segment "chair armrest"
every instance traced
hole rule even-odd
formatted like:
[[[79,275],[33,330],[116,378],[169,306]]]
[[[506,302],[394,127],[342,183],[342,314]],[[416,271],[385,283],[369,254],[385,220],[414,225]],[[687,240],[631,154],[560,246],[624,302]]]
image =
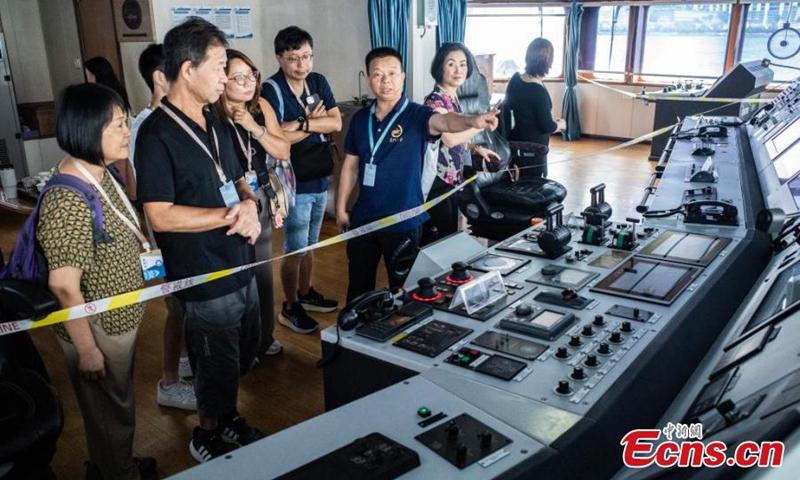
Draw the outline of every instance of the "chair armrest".
[[[59,304],[56,298],[45,288],[34,283],[20,280],[0,280],[0,316],[0,321],[5,322],[29,318],[38,319],[43,317],[59,308]]]

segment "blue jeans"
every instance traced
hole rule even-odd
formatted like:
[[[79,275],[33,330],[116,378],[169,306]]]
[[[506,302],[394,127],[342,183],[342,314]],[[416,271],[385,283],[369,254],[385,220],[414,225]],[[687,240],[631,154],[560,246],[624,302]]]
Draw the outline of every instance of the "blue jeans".
[[[326,206],[328,191],[320,193],[305,193],[297,194],[295,204],[290,210],[284,226],[284,254],[309,246],[318,242]],[[297,255],[304,256],[305,252]]]

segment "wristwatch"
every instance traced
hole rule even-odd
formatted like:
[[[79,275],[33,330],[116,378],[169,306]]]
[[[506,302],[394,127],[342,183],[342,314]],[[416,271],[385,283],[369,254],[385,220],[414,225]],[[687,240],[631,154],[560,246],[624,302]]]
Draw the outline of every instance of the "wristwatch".
[[[304,126],[307,120],[304,116],[299,116],[297,119],[297,120],[299,124],[299,130],[304,131]]]

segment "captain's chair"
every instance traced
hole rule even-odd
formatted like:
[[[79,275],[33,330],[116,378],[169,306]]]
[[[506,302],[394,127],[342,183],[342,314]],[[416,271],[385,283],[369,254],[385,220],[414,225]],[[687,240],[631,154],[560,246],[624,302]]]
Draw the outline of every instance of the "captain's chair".
[[[478,178],[459,193],[461,210],[467,218],[473,235],[499,241],[503,240],[529,227],[532,217],[545,217],[548,206],[554,203],[561,203],[566,196],[567,192],[564,186],[557,182],[543,178],[526,178],[515,182],[510,172],[506,171],[513,150],[533,153],[539,155],[547,154],[548,146],[526,142],[508,142],[506,134],[507,130],[501,115],[499,115],[500,125],[495,132],[484,131],[477,135],[471,142],[494,151],[501,157],[500,172],[482,172],[482,158],[473,156],[473,169],[478,172]],[[474,114],[485,112],[490,108],[490,96],[486,79],[475,67],[472,74],[457,91],[463,113]]]
[[[23,331],[0,336],[0,416],[0,480],[35,479],[55,479],[55,475],[50,466],[63,425],[63,415],[60,399],[51,384],[42,359],[27,332]],[[22,281],[0,279],[0,330],[7,332],[13,328],[10,322],[30,318],[37,319],[58,308],[58,302],[43,287]]]

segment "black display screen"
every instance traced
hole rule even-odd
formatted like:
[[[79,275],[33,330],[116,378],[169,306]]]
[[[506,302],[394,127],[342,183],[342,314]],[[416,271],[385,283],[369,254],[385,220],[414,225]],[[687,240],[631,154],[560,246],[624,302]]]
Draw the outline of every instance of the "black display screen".
[[[789,191],[795,203],[796,207],[800,210],[800,174],[788,182]]]
[[[616,269],[591,290],[631,298],[667,305],[671,304],[677,297],[699,274],[701,270],[699,267],[655,260],[635,256],[629,260],[624,262]]]
[[[800,261],[798,261],[788,267],[778,275],[769,291],[748,323],[743,333],[747,333],[765,322],[770,318],[784,311],[800,301]]]
[[[640,256],[660,258],[677,262],[707,266],[730,242],[730,238],[719,237],[690,233],[669,231],[665,231],[659,237],[642,249]]]

